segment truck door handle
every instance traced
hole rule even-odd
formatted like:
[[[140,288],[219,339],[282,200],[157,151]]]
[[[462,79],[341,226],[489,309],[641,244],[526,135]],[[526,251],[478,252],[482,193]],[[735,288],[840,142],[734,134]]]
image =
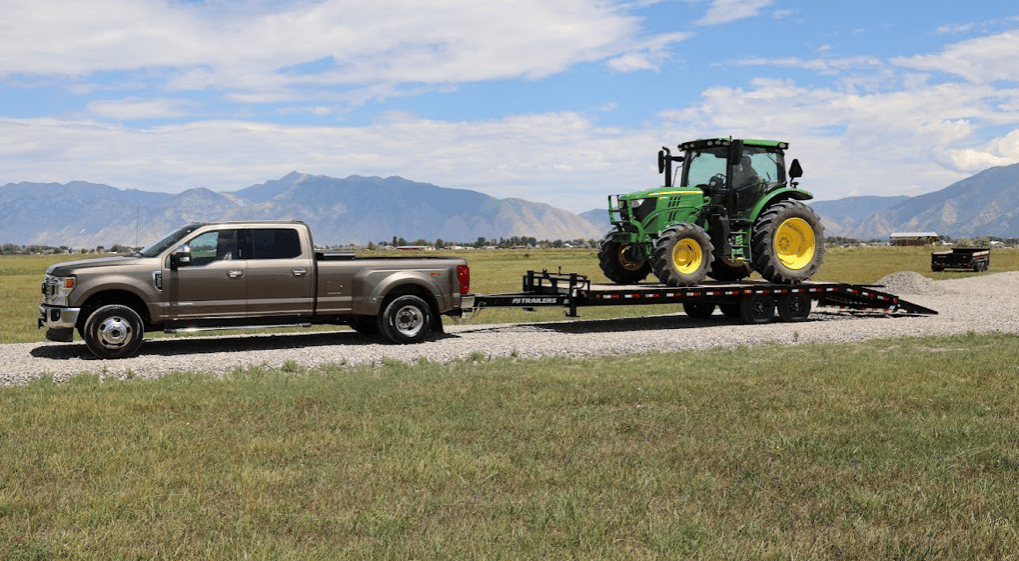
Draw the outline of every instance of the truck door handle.
[[[301,268],[295,268],[291,270],[293,271],[292,272],[295,277],[301,277],[306,275],[307,273],[307,269]]]
[[[228,270],[226,273],[229,278],[239,278],[243,276],[243,271],[241,270]]]

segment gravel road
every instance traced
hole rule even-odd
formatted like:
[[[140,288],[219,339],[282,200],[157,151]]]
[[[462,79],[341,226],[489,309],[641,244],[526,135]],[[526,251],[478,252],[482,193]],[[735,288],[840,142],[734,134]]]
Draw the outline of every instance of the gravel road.
[[[138,357],[119,360],[94,359],[77,337],[75,343],[33,343],[0,345],[0,385],[18,385],[50,373],[57,382],[82,372],[100,373],[106,377],[156,377],[171,371],[196,371],[223,373],[248,365],[279,367],[290,360],[304,366],[376,363],[386,358],[409,362],[424,358],[430,361],[449,361],[481,353],[486,356],[546,357],[551,356],[582,357],[640,352],[661,352],[759,344],[772,341],[789,344],[811,342],[854,342],[868,339],[958,333],[1019,332],[1019,271],[934,282],[912,272],[892,274],[880,281],[885,291],[939,312],[938,316],[908,317],[865,316],[814,311],[807,322],[746,325],[717,314],[707,321],[693,320],[681,312],[668,315],[610,320],[574,320],[561,322],[489,325],[475,323],[484,319],[484,313],[474,323],[448,326],[446,335],[419,345],[397,346],[347,331],[152,339],[145,341]]]

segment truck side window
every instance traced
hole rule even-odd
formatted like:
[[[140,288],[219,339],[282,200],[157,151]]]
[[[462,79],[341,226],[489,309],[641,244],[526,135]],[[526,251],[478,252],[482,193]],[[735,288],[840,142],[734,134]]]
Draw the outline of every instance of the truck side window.
[[[240,258],[238,251],[238,230],[223,230],[203,233],[190,241],[192,266],[204,266],[215,261],[236,259]]]
[[[302,252],[299,236],[296,229],[288,228],[281,228],[277,229],[253,229],[249,231],[254,259],[287,259],[299,257]]]

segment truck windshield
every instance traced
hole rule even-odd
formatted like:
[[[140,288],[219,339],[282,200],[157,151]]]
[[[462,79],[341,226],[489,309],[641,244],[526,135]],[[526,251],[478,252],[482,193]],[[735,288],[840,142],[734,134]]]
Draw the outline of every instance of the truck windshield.
[[[178,242],[186,236],[202,226],[198,224],[193,224],[179,229],[168,235],[159,241],[140,251],[139,254],[145,257],[155,257]]]

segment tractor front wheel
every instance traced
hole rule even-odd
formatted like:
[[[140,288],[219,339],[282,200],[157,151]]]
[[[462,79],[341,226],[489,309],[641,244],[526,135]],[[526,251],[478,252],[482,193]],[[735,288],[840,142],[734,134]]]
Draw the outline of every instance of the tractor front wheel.
[[[789,284],[806,281],[817,271],[823,261],[824,247],[824,230],[820,219],[809,206],[795,200],[785,200],[774,205],[761,213],[754,226],[752,241],[754,267],[766,279],[772,282]]]
[[[615,284],[636,284],[643,280],[651,271],[651,266],[646,259],[632,256],[638,249],[635,244],[618,242],[613,240],[612,235],[617,230],[611,230],[599,244],[599,265],[605,276]]]
[[[707,275],[711,264],[713,247],[709,237],[703,228],[691,223],[679,223],[668,227],[661,232],[655,243],[652,260],[653,271],[660,281],[669,286],[692,286],[702,282]]]

